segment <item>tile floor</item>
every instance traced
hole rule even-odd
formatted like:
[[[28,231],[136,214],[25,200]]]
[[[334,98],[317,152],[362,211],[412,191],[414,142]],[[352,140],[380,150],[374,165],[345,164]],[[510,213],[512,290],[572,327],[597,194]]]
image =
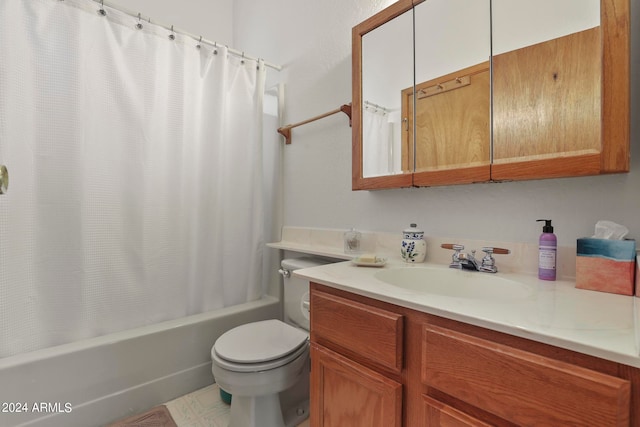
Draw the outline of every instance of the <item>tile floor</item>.
[[[228,427],[229,406],[221,400],[218,386],[215,384],[188,394],[166,403],[165,404],[178,427]],[[308,419],[297,427],[309,427],[309,421]]]

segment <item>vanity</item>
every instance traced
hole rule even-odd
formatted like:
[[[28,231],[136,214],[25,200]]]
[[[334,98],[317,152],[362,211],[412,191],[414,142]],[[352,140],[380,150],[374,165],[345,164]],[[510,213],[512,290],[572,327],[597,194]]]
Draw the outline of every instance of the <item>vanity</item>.
[[[359,267],[347,262],[300,270],[293,273],[311,281],[311,425],[315,427],[347,426],[508,426],[523,425],[640,426],[640,352],[638,338],[640,319],[636,308],[637,298],[575,289],[571,281],[545,282],[530,276],[510,273],[497,275],[454,270],[440,265],[410,265],[391,259],[383,268]],[[482,289],[473,292],[473,284]]]
[[[352,51],[352,189],[362,190],[567,177],[629,172],[630,97],[630,9],[629,0],[411,0],[400,0],[352,29]]]

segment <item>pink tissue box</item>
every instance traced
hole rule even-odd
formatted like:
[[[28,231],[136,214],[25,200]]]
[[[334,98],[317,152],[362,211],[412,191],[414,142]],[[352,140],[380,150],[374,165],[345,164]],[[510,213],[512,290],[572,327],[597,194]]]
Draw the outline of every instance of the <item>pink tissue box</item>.
[[[612,240],[588,238],[579,238],[577,242],[576,273],[576,288],[613,293],[632,296],[637,293],[635,288],[636,264],[636,240]]]
[[[635,280],[636,296],[640,298],[640,256],[636,256],[636,273]]]

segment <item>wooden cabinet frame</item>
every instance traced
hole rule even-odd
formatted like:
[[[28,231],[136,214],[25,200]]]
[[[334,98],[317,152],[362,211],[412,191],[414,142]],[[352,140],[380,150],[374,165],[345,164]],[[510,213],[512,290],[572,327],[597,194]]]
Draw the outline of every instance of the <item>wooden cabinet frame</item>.
[[[600,25],[599,29],[601,50],[601,145],[599,151],[594,153],[576,153],[540,159],[532,159],[491,165],[489,181],[540,179],[628,172],[630,164],[630,0],[600,0]],[[424,0],[400,0],[362,23],[354,27],[352,33],[352,175],[352,190],[367,190],[476,182],[478,178],[474,169],[462,168],[434,172],[428,179],[424,174],[412,173],[364,178],[362,172],[362,57],[361,42],[362,36],[408,10]]]
[[[572,425],[607,425],[640,427],[640,369],[549,345],[424,313],[321,285],[311,283],[312,349],[311,427],[327,427],[331,409],[323,399],[332,381],[340,388],[360,383],[361,400],[368,397],[377,402],[385,401],[385,414],[397,413],[400,404],[401,424],[391,414],[387,426],[488,426],[512,427],[519,424],[555,425],[562,420]],[[314,330],[314,295],[347,302],[361,308],[369,307],[372,313],[395,314],[403,319],[403,329],[391,328],[402,335],[402,366],[400,372],[372,362],[366,354],[345,350],[326,336],[320,344]],[[346,407],[339,405],[338,414],[345,415]],[[508,372],[512,373],[510,378],[496,378]],[[495,376],[497,383],[496,390],[490,385]],[[518,404],[512,409],[509,400]],[[592,424],[591,415],[598,423]]]

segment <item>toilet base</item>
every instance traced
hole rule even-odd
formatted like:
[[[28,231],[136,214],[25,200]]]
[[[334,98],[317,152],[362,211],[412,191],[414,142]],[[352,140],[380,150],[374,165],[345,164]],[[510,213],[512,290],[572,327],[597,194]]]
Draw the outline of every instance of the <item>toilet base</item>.
[[[308,418],[309,418],[309,401],[307,400],[288,409],[284,414],[284,421],[286,427],[296,427]]]
[[[296,427],[309,417],[310,378],[310,360],[307,360],[304,370],[304,372],[299,381],[290,388],[281,392],[279,395],[284,420],[286,427]]]
[[[229,427],[286,427],[282,413],[278,394],[272,394],[260,396],[238,396],[234,395],[231,404]]]

